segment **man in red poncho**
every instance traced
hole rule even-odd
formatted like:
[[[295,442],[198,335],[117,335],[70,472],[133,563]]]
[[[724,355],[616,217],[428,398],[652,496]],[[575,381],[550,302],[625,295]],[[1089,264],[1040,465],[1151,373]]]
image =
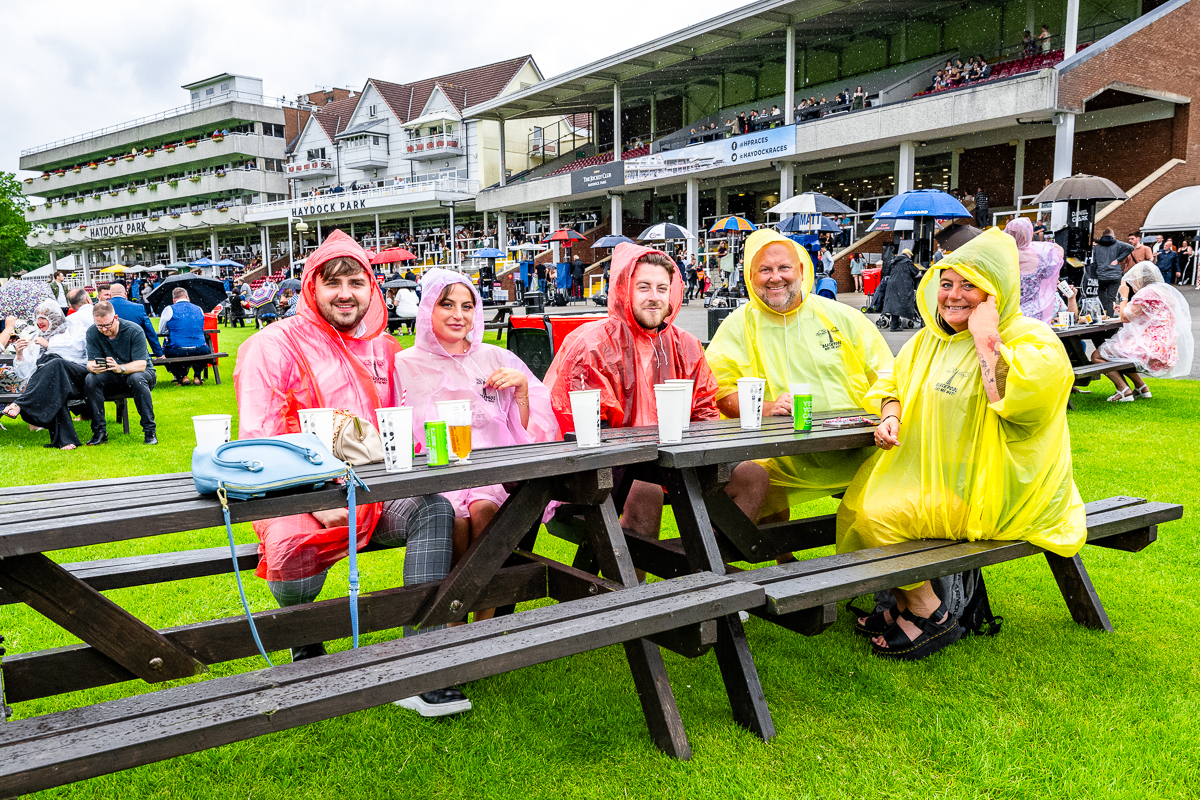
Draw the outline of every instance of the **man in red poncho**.
[[[670,379],[693,379],[692,421],[720,419],[715,400],[717,382],[707,364],[701,343],[692,335],[672,324],[682,304],[684,285],[676,263],[663,252],[625,242],[613,250],[607,319],[585,324],[566,336],[543,381],[550,388],[552,404],[563,432],[574,431],[569,392],[584,389],[601,390],[601,421],[614,428],[657,425],[654,385]],[[643,536],[659,537],[664,491],[658,486],[634,480],[623,510],[621,525]],[[755,519],[769,487],[764,472],[751,462],[736,467],[726,491],[745,513]]]
[[[234,378],[239,407],[239,439],[274,436],[299,431],[298,409],[323,407],[345,409],[377,425],[375,410],[386,405],[391,396],[397,341],[386,332],[387,310],[374,278],[366,252],[347,235],[335,230],[308,259],[302,277],[301,305],[296,315],[262,329],[240,348]],[[254,522],[254,529],[260,541],[258,575],[265,579],[281,607],[316,601],[330,566],[348,556],[348,509],[336,509]],[[454,514],[449,502],[437,494],[358,506],[357,512],[357,543],[360,550],[370,541],[387,546],[407,545],[403,574],[407,584],[444,580],[451,566],[451,536]],[[470,709],[470,702],[456,689],[443,689],[400,702],[429,717]],[[291,649],[293,661],[325,654],[323,642]]]

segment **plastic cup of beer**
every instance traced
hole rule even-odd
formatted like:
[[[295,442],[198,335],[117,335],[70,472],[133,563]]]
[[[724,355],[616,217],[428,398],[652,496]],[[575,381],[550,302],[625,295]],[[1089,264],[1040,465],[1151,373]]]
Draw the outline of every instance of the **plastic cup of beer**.
[[[449,433],[450,449],[460,464],[470,464],[469,456],[472,449],[472,416],[470,400],[458,400],[456,401],[440,401],[436,404],[438,408],[440,418],[447,423]]]
[[[654,386],[660,443],[678,443],[682,441],[683,423],[682,405],[685,397],[686,387],[658,384]]]
[[[408,406],[376,409],[376,413],[383,445],[385,469],[389,473],[410,471],[413,466],[413,408]]]
[[[573,390],[569,393],[578,447],[583,448],[600,446],[600,390]]]
[[[670,386],[679,386],[686,390],[685,395],[683,413],[683,431],[690,431],[690,421],[692,406],[694,387],[694,381],[690,379],[669,379],[663,382]]]
[[[312,408],[310,409],[300,409],[298,413],[301,432],[315,434],[329,452],[332,453],[333,430],[333,408]]]
[[[228,414],[208,414],[192,416],[196,439],[198,446],[205,446],[211,443],[214,447],[231,441],[231,424],[232,416]]]
[[[740,427],[744,430],[756,430],[762,428],[762,417],[766,383],[766,379],[751,377],[737,378],[737,385],[740,415]]]

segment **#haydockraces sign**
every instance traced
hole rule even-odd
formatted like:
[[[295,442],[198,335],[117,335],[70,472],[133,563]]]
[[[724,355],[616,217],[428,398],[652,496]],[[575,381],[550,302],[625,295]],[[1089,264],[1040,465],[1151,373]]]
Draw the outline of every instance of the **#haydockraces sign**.
[[[624,164],[626,185],[731,166],[742,163],[755,162],[793,155],[796,151],[796,127],[791,125],[723,139],[691,145],[683,148],[625,160]]]

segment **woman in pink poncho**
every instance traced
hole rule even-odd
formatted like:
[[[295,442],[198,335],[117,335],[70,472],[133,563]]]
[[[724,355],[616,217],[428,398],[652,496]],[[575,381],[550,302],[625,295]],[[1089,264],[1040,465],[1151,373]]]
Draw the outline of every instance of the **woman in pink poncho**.
[[[1095,363],[1131,360],[1143,371],[1155,377],[1181,378],[1190,374],[1194,349],[1190,309],[1187,301],[1179,291],[1163,282],[1161,272],[1149,261],[1136,264],[1123,276],[1119,291],[1121,301],[1117,308],[1123,326],[1113,337],[1103,343],[1091,356]],[[1131,375],[1132,389],[1127,385],[1118,371],[1106,373],[1118,391],[1107,400],[1114,402],[1131,402],[1136,398],[1151,399],[1151,391],[1139,375]]]
[[[1064,261],[1064,252],[1062,247],[1052,242],[1033,242],[1034,231],[1032,222],[1024,217],[1017,217],[1006,225],[1004,231],[1015,239],[1018,248],[1021,292],[1021,311],[1024,316],[1050,323],[1056,312],[1056,288]]]
[[[427,270],[422,280],[422,295],[416,318],[415,345],[394,357],[398,382],[406,395],[406,403],[414,407],[413,430],[415,440],[425,445],[425,421],[439,419],[437,401],[470,400],[471,404],[473,449],[522,444],[560,439],[559,429],[550,402],[550,393],[517,356],[502,348],[481,342],[484,331],[483,309],[479,294],[467,278],[458,273],[441,269]],[[508,495],[500,484],[444,493],[455,509],[454,558],[457,562],[474,538],[479,535]],[[399,406],[401,397],[393,398]]]

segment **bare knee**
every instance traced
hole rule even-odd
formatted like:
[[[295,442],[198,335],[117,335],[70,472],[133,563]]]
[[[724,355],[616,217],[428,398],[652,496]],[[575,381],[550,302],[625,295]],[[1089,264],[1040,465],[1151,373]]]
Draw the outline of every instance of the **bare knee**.
[[[663,492],[660,486],[634,480],[624,506],[621,521],[622,526],[644,536],[658,538],[660,534],[663,500]]]
[[[732,472],[731,479],[725,490],[746,516],[753,520],[757,518],[770,486],[768,471],[764,467],[754,461],[745,461],[736,465]]]

